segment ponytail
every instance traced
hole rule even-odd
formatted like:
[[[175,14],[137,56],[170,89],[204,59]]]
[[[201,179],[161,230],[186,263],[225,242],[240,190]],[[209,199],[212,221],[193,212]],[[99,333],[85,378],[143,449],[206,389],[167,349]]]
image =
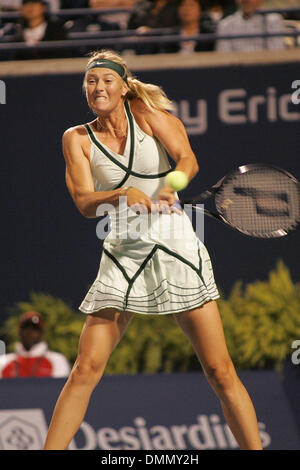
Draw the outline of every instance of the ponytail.
[[[126,98],[129,100],[136,98],[141,99],[148,107],[157,109],[162,110],[173,110],[174,106],[165,93],[162,88],[156,85],[152,84],[144,83],[137,79],[131,76],[127,77],[127,82],[129,89]]]
[[[110,60],[122,66],[125,70],[127,76],[126,83],[128,87],[128,91],[126,95],[126,99],[131,100],[135,98],[141,99],[146,106],[160,110],[174,110],[174,106],[161,87],[153,84],[144,83],[133,76],[129,71],[126,63],[120,55],[114,51],[110,50],[101,50],[90,53],[91,57],[87,63],[86,72],[93,61],[104,59]],[[83,86],[85,89],[85,79]]]

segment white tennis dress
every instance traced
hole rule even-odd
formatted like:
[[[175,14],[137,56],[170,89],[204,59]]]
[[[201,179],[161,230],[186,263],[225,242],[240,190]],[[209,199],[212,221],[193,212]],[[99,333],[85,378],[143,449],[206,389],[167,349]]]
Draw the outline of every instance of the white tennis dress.
[[[137,214],[127,206],[125,196],[117,208],[108,209],[110,222],[110,231],[104,240],[101,261],[97,276],[78,309],[84,313],[89,314],[108,307],[113,307],[121,311],[158,315],[176,313],[192,309],[219,297],[210,258],[205,246],[196,235],[191,222],[187,214]],[[129,130],[124,154],[120,155],[111,150],[97,139],[90,125],[85,125],[91,141],[90,165],[96,191],[112,190],[124,186],[132,186],[146,193],[152,200],[156,199],[161,188],[165,186],[165,176],[171,169],[165,149],[157,139],[143,132],[137,124],[126,101],[125,108]],[[102,218],[98,224],[97,231],[101,236]]]

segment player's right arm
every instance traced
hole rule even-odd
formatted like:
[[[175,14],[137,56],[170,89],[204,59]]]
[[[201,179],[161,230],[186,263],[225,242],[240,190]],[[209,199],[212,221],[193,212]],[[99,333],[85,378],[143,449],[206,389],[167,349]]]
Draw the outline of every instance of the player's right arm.
[[[95,192],[93,180],[90,168],[89,158],[84,150],[84,141],[85,135],[82,126],[78,126],[69,129],[64,132],[62,140],[63,152],[66,164],[66,170],[65,174],[66,184],[70,194],[76,206],[82,215],[88,218],[96,217],[97,207],[102,203],[111,204],[115,206],[119,204],[119,197],[124,195],[124,188],[115,189],[115,190]]]
[[[68,129],[63,135],[63,152],[66,164],[66,172],[65,176],[68,189],[73,200],[76,206],[82,215],[88,218],[92,218],[97,217],[97,209],[100,204],[110,204],[116,207],[119,203],[119,197],[124,196],[127,188],[124,187],[113,190],[95,192],[94,188],[94,184],[91,172],[89,160],[89,153],[84,143],[86,140],[86,132],[81,125]],[[128,207],[136,204],[140,204],[150,210],[153,201],[143,192],[136,188],[133,188],[126,194]]]

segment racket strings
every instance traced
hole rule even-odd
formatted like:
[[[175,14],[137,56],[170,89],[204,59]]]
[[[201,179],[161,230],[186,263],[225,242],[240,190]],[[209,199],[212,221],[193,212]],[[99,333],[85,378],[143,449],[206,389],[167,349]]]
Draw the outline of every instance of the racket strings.
[[[254,168],[242,173],[238,171],[232,174],[224,181],[221,189],[216,196],[216,205],[219,212],[230,224],[247,234],[262,237],[274,237],[282,235],[295,228],[300,220],[300,196],[299,183],[283,171],[272,168]]]

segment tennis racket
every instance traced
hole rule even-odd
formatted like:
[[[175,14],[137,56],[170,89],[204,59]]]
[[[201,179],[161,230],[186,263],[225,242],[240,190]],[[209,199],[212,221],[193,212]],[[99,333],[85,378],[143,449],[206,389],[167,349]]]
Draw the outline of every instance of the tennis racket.
[[[250,164],[241,166],[230,172],[209,189],[191,199],[183,199],[176,202],[177,206],[183,208],[185,204],[190,204],[194,210],[200,211],[207,215],[248,236],[259,238],[276,238],[284,236],[295,229],[300,221],[300,185],[296,178],[286,171],[273,165],[261,164]],[[212,212],[197,205],[213,195],[217,213]]]

